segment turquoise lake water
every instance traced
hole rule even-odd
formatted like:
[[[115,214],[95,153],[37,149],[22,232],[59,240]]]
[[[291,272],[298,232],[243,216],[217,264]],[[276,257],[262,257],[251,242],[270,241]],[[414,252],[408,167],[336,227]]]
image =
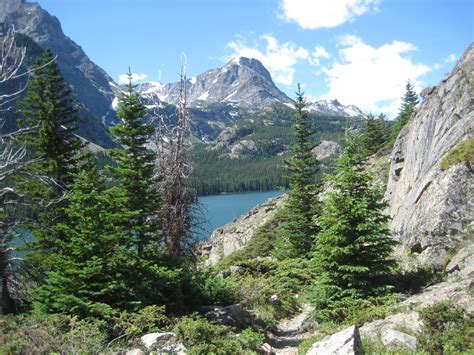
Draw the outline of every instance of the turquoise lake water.
[[[213,231],[249,212],[254,207],[262,203],[271,198],[281,195],[282,191],[268,191],[266,192],[254,192],[234,194],[229,194],[206,196],[199,197],[199,201],[201,208],[202,218],[205,220],[200,227],[200,231],[196,232],[201,240],[205,240],[209,238]]]
[[[219,228],[247,213],[253,208],[271,198],[281,195],[282,191],[269,191],[265,192],[255,192],[206,196],[199,197],[198,199],[200,206],[200,227],[195,230],[195,234],[199,240],[207,240],[215,229]],[[20,229],[19,231],[29,240],[33,238],[27,230]],[[24,244],[24,239],[17,239],[13,244],[20,245]]]

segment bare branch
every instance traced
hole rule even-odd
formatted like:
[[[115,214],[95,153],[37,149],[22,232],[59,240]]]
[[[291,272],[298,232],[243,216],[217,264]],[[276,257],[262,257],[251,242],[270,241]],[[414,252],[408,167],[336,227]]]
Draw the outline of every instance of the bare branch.
[[[154,141],[157,151],[155,166],[155,178],[157,186],[163,199],[163,205],[157,216],[162,221],[164,241],[168,252],[173,255],[181,255],[192,250],[193,242],[192,230],[193,226],[192,211],[196,201],[196,194],[188,185],[188,179],[192,171],[192,166],[188,163],[190,146],[189,135],[190,137],[189,122],[187,114],[187,99],[186,58],[183,54],[180,77],[179,101],[174,121],[159,114],[160,101],[157,95],[152,99],[154,110],[153,123],[156,127]]]

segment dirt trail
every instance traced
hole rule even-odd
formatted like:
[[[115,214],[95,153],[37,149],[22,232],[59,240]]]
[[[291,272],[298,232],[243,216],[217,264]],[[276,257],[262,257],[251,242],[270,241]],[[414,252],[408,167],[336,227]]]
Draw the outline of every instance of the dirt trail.
[[[313,331],[305,332],[302,328],[303,323],[307,318],[312,309],[312,307],[307,304],[305,304],[300,312],[292,318],[281,321],[277,326],[277,330],[272,334],[270,334],[268,342],[273,348],[273,353],[279,355],[298,355],[298,346],[301,342],[310,337],[315,333]]]

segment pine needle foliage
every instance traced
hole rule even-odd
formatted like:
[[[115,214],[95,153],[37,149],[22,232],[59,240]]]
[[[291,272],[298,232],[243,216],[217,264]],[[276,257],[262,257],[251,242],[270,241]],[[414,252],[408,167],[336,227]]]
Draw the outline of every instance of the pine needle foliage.
[[[314,132],[309,120],[304,94],[298,84],[298,90],[296,94],[295,108],[297,112],[293,118],[294,122],[293,131],[296,141],[291,148],[292,157],[284,161],[289,172],[288,177],[289,182],[288,197],[282,214],[283,226],[280,232],[282,241],[287,241],[288,249],[286,253],[288,257],[306,257],[310,251],[313,244],[313,238],[317,231],[317,227],[314,223],[314,217],[318,215],[320,204],[318,198],[320,188],[315,182],[315,178],[319,168],[319,163],[312,150],[315,146],[312,139]],[[285,249],[284,242],[280,247]]]
[[[119,97],[119,109],[117,114],[121,121],[110,130],[124,149],[110,149],[110,155],[115,159],[116,165],[108,166],[108,170],[113,174],[118,185],[125,190],[128,200],[128,210],[133,211],[140,211],[136,218],[130,219],[129,226],[138,237],[138,249],[141,254],[147,245],[156,241],[158,228],[151,217],[155,211],[159,210],[160,200],[158,193],[152,189],[153,182],[155,154],[147,148],[146,144],[155,129],[143,120],[147,112],[145,105],[141,102],[139,93],[135,89],[131,82],[131,73],[129,73],[129,83],[125,92],[121,93]]]
[[[365,158],[357,141],[359,137],[351,130],[347,128],[345,136],[345,148],[335,165],[335,175],[328,178],[334,191],[327,195],[323,208],[322,215],[316,220],[321,229],[316,240],[313,256],[313,263],[319,275],[316,283],[311,291],[312,300],[317,310],[328,311],[336,309],[341,302],[345,302],[349,299],[358,299],[382,295],[390,291],[391,287],[389,281],[395,262],[390,257],[394,244],[387,226],[388,218],[383,212],[386,205],[382,200],[382,191],[376,187],[371,186],[371,177],[364,169]]]

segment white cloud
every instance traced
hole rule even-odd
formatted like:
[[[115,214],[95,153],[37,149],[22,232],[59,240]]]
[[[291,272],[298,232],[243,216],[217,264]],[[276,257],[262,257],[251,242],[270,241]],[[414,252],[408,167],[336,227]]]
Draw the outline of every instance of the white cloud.
[[[451,63],[455,61],[456,61],[457,57],[454,53],[453,53],[449,55],[442,60],[446,63]]]
[[[148,76],[147,74],[137,73],[132,73],[132,83],[141,82],[139,81],[144,81]],[[128,74],[122,74],[120,75],[119,76],[119,83],[122,84],[128,84],[129,80]]]
[[[434,70],[438,70],[444,67],[448,64],[455,62],[457,60],[457,56],[453,53],[441,59],[440,60],[439,62],[434,64],[433,67]]]
[[[319,65],[320,63],[320,59],[323,58],[327,59],[331,57],[330,56],[328,52],[324,48],[320,46],[316,46],[314,51],[315,52],[311,53],[311,57],[309,58],[309,62],[313,65]]]
[[[418,92],[420,91],[420,77],[431,70],[429,66],[419,63],[414,63],[406,53],[416,50],[415,46],[408,42],[395,41],[383,45],[377,48],[364,43],[361,39],[355,36],[346,36],[341,39],[339,53],[340,61],[335,62],[329,67],[323,69],[329,90],[322,98],[329,99],[336,98],[346,104],[354,104],[369,112],[384,112],[393,117],[397,114],[400,103],[400,98],[404,93],[406,81],[410,80]]]
[[[258,49],[261,46],[249,47],[245,41],[241,39],[230,42],[228,45],[233,51],[230,58],[243,57],[254,58],[260,60],[263,64],[270,72],[275,81],[285,85],[289,85],[293,84],[293,79],[295,71],[294,66],[301,60],[309,59],[310,55],[306,49],[289,42],[280,43],[276,38],[270,35],[265,35],[260,38],[266,42],[264,50]]]
[[[380,0],[282,0],[281,9],[283,12],[283,16],[287,21],[294,22],[305,29],[329,28],[336,27],[346,22],[350,21],[363,14],[370,11],[377,11],[377,6]]]

